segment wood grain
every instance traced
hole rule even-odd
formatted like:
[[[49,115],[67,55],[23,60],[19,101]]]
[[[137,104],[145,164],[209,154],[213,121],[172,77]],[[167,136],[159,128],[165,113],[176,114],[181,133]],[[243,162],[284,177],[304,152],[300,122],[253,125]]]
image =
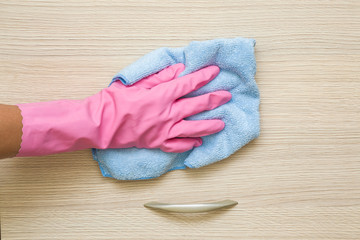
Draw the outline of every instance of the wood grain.
[[[184,46],[191,41],[241,36],[257,39],[256,54],[258,66],[256,78],[261,94],[261,136],[226,160],[203,168],[173,171],[157,179],[144,181],[119,181],[102,177],[97,165],[87,150],[44,157],[0,160],[0,206],[2,239],[296,239],[359,239],[360,229],[360,1],[352,1],[211,1],[207,0],[179,1],[85,1],[79,0],[57,1],[14,1],[0,1],[0,102],[10,104],[68,98],[83,98],[104,88],[116,72],[151,50],[165,46]],[[178,202],[188,203],[221,200],[229,198],[240,202],[236,207],[206,214],[168,214],[143,208],[142,204],[149,201]]]

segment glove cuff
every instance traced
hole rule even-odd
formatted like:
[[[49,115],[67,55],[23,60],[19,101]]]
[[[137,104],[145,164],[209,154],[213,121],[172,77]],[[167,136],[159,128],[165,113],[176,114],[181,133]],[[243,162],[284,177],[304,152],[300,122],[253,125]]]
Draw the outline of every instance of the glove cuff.
[[[19,104],[17,105],[21,111],[23,128],[21,147],[16,157],[33,156],[38,156],[77,150],[95,147],[94,140],[98,134],[98,129],[101,119],[92,119],[90,115],[90,110],[87,105],[85,100],[60,100],[56,101]]]

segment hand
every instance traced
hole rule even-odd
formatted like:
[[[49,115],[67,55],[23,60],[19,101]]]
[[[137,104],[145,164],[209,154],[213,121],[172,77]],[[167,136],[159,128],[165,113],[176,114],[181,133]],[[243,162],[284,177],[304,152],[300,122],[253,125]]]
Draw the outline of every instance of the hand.
[[[227,102],[231,99],[231,94],[226,91],[218,91],[191,98],[180,98],[183,96],[203,86],[216,77],[219,72],[219,68],[215,66],[211,66],[185,76],[178,78],[178,76],[186,67],[182,64],[176,64],[156,74],[150,76],[129,87],[124,86],[120,81],[116,81],[109,87],[105,89],[98,94],[89,98],[87,104],[96,106],[99,103],[104,103],[103,108],[102,115],[95,115],[94,118],[101,122],[99,129],[105,140],[96,148],[119,148],[128,147],[149,148],[159,148],[166,152],[182,152],[190,150],[195,146],[200,146],[202,142],[200,137],[212,134],[221,131],[224,127],[224,122],[218,119],[210,120],[189,121],[183,119],[203,111],[213,109]]]

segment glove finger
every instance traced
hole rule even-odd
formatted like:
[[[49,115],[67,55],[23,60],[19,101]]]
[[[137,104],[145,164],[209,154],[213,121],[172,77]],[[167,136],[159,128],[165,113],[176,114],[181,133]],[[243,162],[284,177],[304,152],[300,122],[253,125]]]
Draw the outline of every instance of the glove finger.
[[[131,86],[135,86],[143,88],[151,88],[159,84],[163,83],[168,82],[176,78],[184,71],[185,67],[185,65],[181,63],[179,63],[168,67],[164,69],[157,73],[151,75],[142,79]]]
[[[224,129],[225,125],[225,123],[221,120],[217,119],[214,119],[210,120],[197,120],[195,121],[183,120],[176,124],[172,127],[169,133],[169,137],[173,138],[178,137],[200,137],[210,135],[219,132]]]
[[[230,101],[232,97],[231,93],[227,91],[221,90],[222,91],[217,91],[198,96],[189,98],[185,98],[179,99],[173,103],[172,110],[172,114],[176,116],[176,120],[180,120],[187,117],[194,115],[207,110],[211,110],[220,106]]]
[[[185,152],[194,148],[195,147],[200,146],[202,143],[202,139],[200,138],[173,138],[165,141],[160,147],[161,150],[165,152],[169,152],[180,153]]]
[[[216,77],[220,71],[219,67],[215,66],[209,66],[193,73],[177,78],[172,81],[161,84],[156,86],[156,90],[160,90],[159,94],[160,92],[165,99],[175,100],[191,92],[200,88],[205,85]]]

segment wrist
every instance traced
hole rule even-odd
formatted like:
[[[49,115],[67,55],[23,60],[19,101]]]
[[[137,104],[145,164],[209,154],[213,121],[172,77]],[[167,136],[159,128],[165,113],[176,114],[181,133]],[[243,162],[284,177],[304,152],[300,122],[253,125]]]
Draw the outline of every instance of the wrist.
[[[22,130],[22,120],[20,111],[18,107],[14,105],[8,105],[0,104],[0,134],[1,138],[0,151],[0,159],[2,158],[11,157],[15,156],[18,152],[20,147],[21,142]]]

